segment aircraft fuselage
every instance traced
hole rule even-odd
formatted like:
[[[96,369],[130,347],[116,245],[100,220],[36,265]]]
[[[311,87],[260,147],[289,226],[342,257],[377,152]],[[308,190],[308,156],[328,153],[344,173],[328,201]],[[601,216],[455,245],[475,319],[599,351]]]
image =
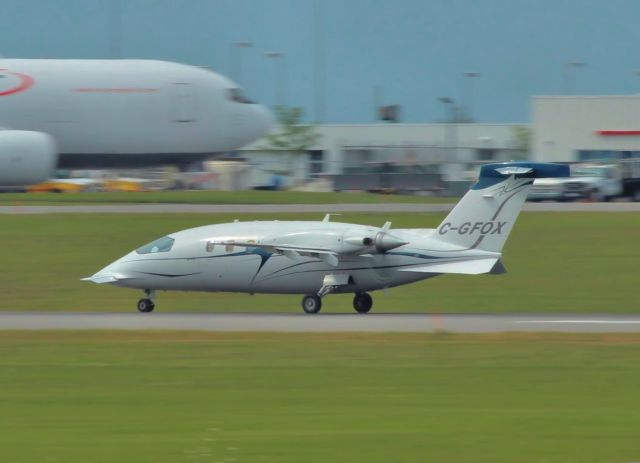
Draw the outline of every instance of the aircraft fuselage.
[[[434,276],[439,273],[409,272],[402,270],[434,263],[455,261],[458,256],[470,257],[469,250],[460,255],[457,249],[432,241],[424,230],[415,231],[394,229],[392,233],[409,243],[385,253],[370,253],[364,248],[341,256],[334,266],[318,257],[307,257],[304,253],[288,254],[263,248],[216,243],[235,241],[259,243],[281,230],[286,229],[288,242],[302,242],[311,240],[323,246],[338,246],[348,238],[354,236],[371,237],[380,232],[381,228],[334,222],[303,222],[260,221],[213,225],[177,232],[130,253],[96,274],[114,275],[119,279],[112,284],[125,287],[145,289],[241,292],[254,293],[313,293],[323,286],[326,274],[345,279],[332,292],[363,292],[410,283]],[[491,253],[476,251],[477,257],[483,257]]]
[[[58,166],[66,168],[143,166],[163,164],[187,164],[233,150],[260,137],[271,125],[271,117],[265,108],[237,97],[237,85],[220,75],[205,69],[176,63],[146,60],[40,60],[0,59],[0,127],[15,130],[26,130],[47,133],[54,138],[58,148]]]

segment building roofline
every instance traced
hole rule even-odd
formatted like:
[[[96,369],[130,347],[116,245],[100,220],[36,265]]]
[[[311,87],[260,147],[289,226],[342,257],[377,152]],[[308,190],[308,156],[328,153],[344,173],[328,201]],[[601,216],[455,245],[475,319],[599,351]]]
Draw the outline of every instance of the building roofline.
[[[324,127],[331,128],[337,127],[340,128],[358,128],[373,127],[377,128],[386,127],[406,127],[410,128],[431,127],[440,127],[444,125],[456,124],[460,126],[477,127],[489,127],[512,126],[517,126],[528,125],[529,122],[487,123],[473,123],[459,122],[455,123],[451,122],[433,122],[431,123],[395,123],[391,124],[383,123],[355,124],[304,124],[307,125],[311,125],[320,128]]]
[[[632,98],[636,99],[640,98],[640,94],[616,94],[612,95],[541,95],[533,96],[532,99],[536,100],[540,99],[561,100],[572,100],[595,99],[627,99]]]

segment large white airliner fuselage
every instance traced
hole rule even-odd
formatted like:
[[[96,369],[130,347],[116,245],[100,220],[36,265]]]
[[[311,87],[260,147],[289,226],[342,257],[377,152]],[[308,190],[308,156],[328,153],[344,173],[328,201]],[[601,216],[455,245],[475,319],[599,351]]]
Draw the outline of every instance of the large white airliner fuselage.
[[[220,75],[202,68],[169,62],[145,60],[36,60],[0,59],[0,127],[7,130],[0,139],[0,167],[17,169],[21,161],[27,163],[29,156],[20,157],[15,150],[16,142],[8,132],[26,131],[49,135],[56,146],[57,166],[62,167],[121,167],[166,164],[184,165],[236,149],[262,136],[272,124],[272,118],[265,108],[246,99],[237,85]]]

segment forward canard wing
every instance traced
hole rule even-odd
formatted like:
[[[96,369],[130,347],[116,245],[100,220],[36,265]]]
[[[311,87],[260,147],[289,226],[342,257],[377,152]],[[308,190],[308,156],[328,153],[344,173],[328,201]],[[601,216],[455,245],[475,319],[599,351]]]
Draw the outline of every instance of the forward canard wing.
[[[132,278],[117,274],[107,273],[100,273],[100,272],[90,277],[82,278],[81,281],[88,281],[99,284],[116,283],[120,281],[134,279]]]

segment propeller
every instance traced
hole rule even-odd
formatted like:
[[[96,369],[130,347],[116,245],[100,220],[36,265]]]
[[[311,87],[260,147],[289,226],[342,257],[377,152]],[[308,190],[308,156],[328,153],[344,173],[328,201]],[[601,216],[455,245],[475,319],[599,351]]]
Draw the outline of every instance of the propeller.
[[[367,248],[375,247],[376,251],[383,253],[404,245],[409,243],[389,233],[391,222],[386,222],[378,233],[371,237],[353,236],[345,238],[345,242],[355,246]]]

